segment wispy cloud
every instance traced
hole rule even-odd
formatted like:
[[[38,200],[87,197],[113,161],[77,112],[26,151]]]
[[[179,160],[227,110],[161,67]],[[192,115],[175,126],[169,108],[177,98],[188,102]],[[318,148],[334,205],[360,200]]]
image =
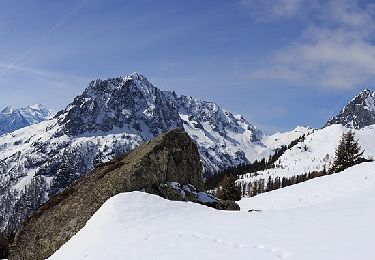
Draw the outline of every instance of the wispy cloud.
[[[42,70],[30,68],[23,67],[0,63],[0,68],[8,70],[12,70],[20,72],[24,72],[29,74],[41,76],[49,78],[56,78],[64,76],[58,73]]]
[[[23,60],[37,47],[50,35],[54,32],[60,27],[73,15],[86,4],[89,0],[83,0],[77,5],[68,13],[64,16],[46,32],[38,38],[39,39],[24,52],[10,63],[6,65],[5,66],[4,64],[0,66],[4,70],[0,71],[0,77],[1,77],[5,74],[11,69],[20,68],[16,66],[16,65]]]
[[[311,25],[302,33],[300,37],[288,46],[273,53],[262,67],[256,70],[251,72],[251,77],[257,79],[279,79],[301,84],[322,86],[341,89],[357,87],[371,80],[375,79],[375,46],[370,37],[375,32],[374,19],[374,5],[370,4],[360,7],[356,2],[342,1],[329,1],[319,4],[320,16],[315,13],[310,13],[311,17],[309,18]]]
[[[240,3],[242,6],[248,9],[254,14],[256,14],[257,18],[261,20],[266,20],[278,18],[282,18],[291,17],[299,14],[306,3],[308,4],[313,2],[314,0],[309,1],[301,0],[241,0]]]

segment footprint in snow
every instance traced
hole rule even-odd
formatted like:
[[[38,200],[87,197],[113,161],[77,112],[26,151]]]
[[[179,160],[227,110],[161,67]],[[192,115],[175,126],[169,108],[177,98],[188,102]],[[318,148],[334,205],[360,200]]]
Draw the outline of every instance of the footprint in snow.
[[[208,240],[216,244],[223,244],[227,246],[238,248],[238,249],[243,248],[249,247],[249,245],[240,243],[240,244],[232,242],[233,241],[226,241],[215,237],[211,235],[199,234],[189,234],[189,235],[182,233],[178,233],[177,236],[181,238],[186,237],[191,237],[198,240]],[[272,254],[276,257],[280,259],[286,259],[288,258],[288,254],[281,251],[280,248],[276,247],[272,247],[265,244],[257,244],[259,245],[254,245],[251,247],[258,250],[262,250]]]

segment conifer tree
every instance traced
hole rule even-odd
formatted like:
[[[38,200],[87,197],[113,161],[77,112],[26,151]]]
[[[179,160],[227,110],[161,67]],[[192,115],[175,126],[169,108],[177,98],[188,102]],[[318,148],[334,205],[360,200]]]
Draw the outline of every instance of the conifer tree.
[[[241,188],[235,184],[235,182],[237,178],[234,176],[226,176],[220,185],[221,187],[217,195],[218,198],[224,200],[228,200],[237,201],[241,199]]]
[[[274,188],[274,184],[273,180],[271,176],[269,176],[268,179],[266,189],[266,191],[272,191]]]
[[[336,150],[335,159],[331,168],[331,172],[336,173],[342,171],[347,168],[364,161],[364,159],[362,156],[364,152],[359,145],[357,140],[355,138],[354,132],[350,131],[343,134],[340,142]]]

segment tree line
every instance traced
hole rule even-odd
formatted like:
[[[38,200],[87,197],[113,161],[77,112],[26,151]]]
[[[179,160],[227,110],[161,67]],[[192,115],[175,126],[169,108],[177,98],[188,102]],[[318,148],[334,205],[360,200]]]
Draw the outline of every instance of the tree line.
[[[238,177],[236,176],[242,175],[246,173],[254,173],[275,167],[275,162],[289,149],[293,147],[299,143],[305,141],[305,134],[294,140],[288,145],[283,145],[280,147],[275,149],[273,154],[269,156],[268,161],[264,158],[260,160],[256,160],[252,163],[245,163],[237,165],[238,166],[229,167],[223,170],[219,171],[212,175],[208,177],[205,181],[206,190],[212,190],[220,186],[220,182],[221,183],[226,179],[233,176]]]
[[[258,194],[297,184],[314,178],[341,172],[342,171],[357,164],[364,162],[369,162],[373,160],[372,158],[363,158],[364,149],[363,151],[355,137],[353,130],[343,134],[339,144],[335,152],[335,159],[332,165],[328,170],[324,167],[322,171],[314,171],[298,175],[294,175],[290,177],[278,177],[272,178],[270,175],[267,180],[263,179],[255,180],[251,182],[240,182],[241,192],[241,196],[245,196],[252,197]]]
[[[293,141],[287,146],[283,146],[276,150],[274,154],[270,156],[268,160],[263,159],[250,164],[243,164],[235,167],[231,167],[217,173],[217,175],[211,177],[206,180],[206,189],[211,190],[216,190],[216,195],[225,198],[235,198],[239,200],[238,195],[251,197],[261,193],[267,192],[300,183],[315,178],[340,172],[359,163],[372,161],[372,158],[363,158],[364,149],[362,150],[357,140],[353,131],[348,131],[342,135],[340,142],[335,152],[335,158],[332,166],[327,170],[325,166],[322,171],[313,171],[288,177],[275,177],[269,176],[267,180],[261,178],[248,182],[240,182],[236,183],[240,176],[246,173],[253,173],[252,177],[258,176],[257,171],[261,171],[275,167],[275,162],[283,155],[285,151],[291,148],[300,142],[306,140],[304,135]]]

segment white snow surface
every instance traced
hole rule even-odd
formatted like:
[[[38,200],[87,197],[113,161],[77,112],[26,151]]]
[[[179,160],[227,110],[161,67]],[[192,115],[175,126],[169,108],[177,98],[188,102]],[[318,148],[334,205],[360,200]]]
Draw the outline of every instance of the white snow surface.
[[[301,142],[285,152],[275,163],[276,167],[262,171],[257,172],[257,175],[251,174],[246,174],[242,175],[238,183],[245,184],[259,179],[263,179],[267,180],[268,176],[274,177],[289,177],[295,175],[299,175],[314,171],[318,171],[323,170],[323,168],[329,169],[335,157],[335,151],[343,133],[351,130],[355,133],[355,137],[364,151],[364,156],[367,158],[375,158],[375,125],[369,126],[358,130],[354,129],[349,129],[341,125],[332,125],[319,130],[310,130],[309,132],[305,132],[306,138],[304,142]],[[289,133],[284,139],[289,137],[291,134]],[[267,145],[272,147],[272,143]],[[268,137],[268,139],[272,139],[272,137]]]
[[[50,259],[54,260],[63,259],[157,259],[169,260],[180,259],[253,259],[262,260],[283,259],[308,260],[325,259],[330,260],[373,259],[375,255],[375,207],[375,163],[364,163],[336,174],[314,179],[307,182],[240,200],[241,212],[219,211],[193,203],[177,202],[168,201],[154,195],[138,192],[120,194],[108,200],[93,216],[83,228],[54,254]],[[248,212],[249,208],[264,210],[260,212]]]

